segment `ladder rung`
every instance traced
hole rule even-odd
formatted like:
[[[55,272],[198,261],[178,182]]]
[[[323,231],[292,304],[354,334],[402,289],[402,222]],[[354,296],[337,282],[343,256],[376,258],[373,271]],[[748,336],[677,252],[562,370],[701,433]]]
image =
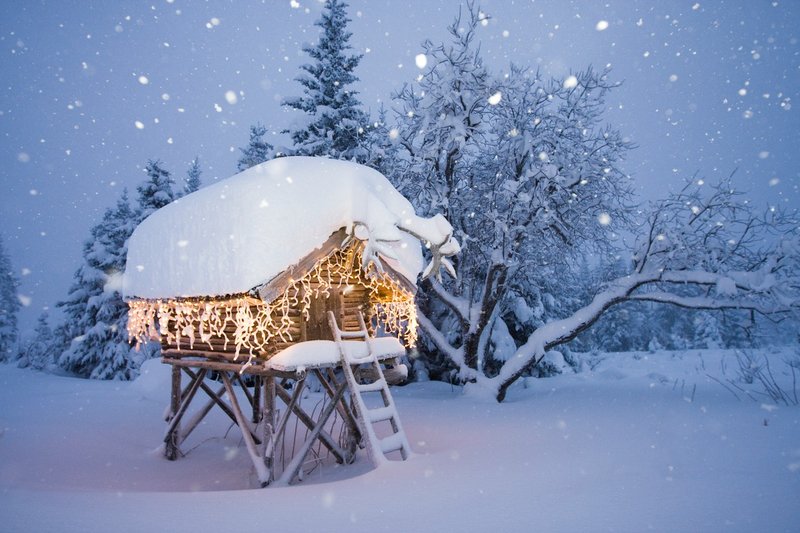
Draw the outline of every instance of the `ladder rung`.
[[[392,419],[396,414],[395,409],[391,406],[387,406],[385,407],[371,409],[367,410],[367,415],[369,419],[372,423],[375,423]]]
[[[339,334],[342,339],[348,339],[361,338],[365,339],[369,336],[366,332],[360,331],[340,331]]]
[[[380,440],[381,449],[384,454],[403,449],[403,433],[398,432],[384,438]]]
[[[386,383],[384,379],[379,379],[374,382],[366,384],[362,384],[358,385],[358,390],[361,392],[376,392],[381,390],[386,387]]]

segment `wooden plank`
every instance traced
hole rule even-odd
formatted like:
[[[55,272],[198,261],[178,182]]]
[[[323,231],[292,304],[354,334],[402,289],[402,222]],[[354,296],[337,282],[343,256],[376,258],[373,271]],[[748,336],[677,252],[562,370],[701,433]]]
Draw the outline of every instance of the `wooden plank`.
[[[303,258],[295,265],[286,269],[263,285],[254,289],[260,298],[264,301],[271,302],[280,295],[293,280],[298,280],[305,276],[314,266],[319,260],[329,255],[341,246],[347,236],[343,227],[330,235],[326,241],[316,250]]]
[[[183,367],[184,368],[206,368],[211,370],[237,372],[242,371],[242,364],[184,358],[175,358],[164,356],[161,361],[167,364]],[[296,372],[287,372],[270,369],[260,366],[253,365],[244,370],[244,373],[256,375],[271,376],[295,380],[300,377]]]

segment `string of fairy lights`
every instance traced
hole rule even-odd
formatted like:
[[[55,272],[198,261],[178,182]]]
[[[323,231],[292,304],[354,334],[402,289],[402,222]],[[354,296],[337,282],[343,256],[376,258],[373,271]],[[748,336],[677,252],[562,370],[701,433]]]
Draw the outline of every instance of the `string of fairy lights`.
[[[231,297],[215,298],[138,299],[129,301],[128,326],[129,339],[138,343],[162,339],[180,349],[187,346],[192,350],[198,342],[213,351],[222,343],[222,351],[228,351],[228,345],[235,346],[234,361],[246,354],[249,365],[257,358],[267,356],[278,344],[288,344],[299,340],[298,324],[292,320],[292,310],[299,310],[303,320],[309,320],[312,300],[331,297],[333,290],[341,290],[345,295],[357,286],[365,287],[370,304],[369,315],[379,328],[401,339],[407,347],[414,347],[417,337],[417,320],[413,294],[402,288],[385,273],[371,264],[367,273],[362,270],[361,246],[354,244],[319,260],[309,272],[298,280],[292,280],[283,292],[274,300],[267,302],[246,294]]]

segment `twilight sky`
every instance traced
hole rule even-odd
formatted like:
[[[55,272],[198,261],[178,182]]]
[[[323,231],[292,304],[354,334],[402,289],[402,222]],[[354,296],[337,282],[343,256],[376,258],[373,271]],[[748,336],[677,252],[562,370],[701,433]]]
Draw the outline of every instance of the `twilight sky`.
[[[301,94],[294,79],[306,58],[301,45],[317,40],[318,0],[209,1],[165,0],[118,2],[67,0],[7,0],[0,7],[0,232],[20,281],[22,328],[31,328],[38,313],[64,298],[90,228],[127,186],[133,198],[148,158],[159,159],[181,181],[192,157],[200,156],[204,184],[234,174],[239,147],[246,144],[249,125],[261,121],[275,132],[270,142],[286,143],[278,132],[292,122],[294,113],[278,105],[283,97]],[[502,72],[512,61],[560,78],[589,65],[613,67],[612,79],[624,82],[609,98],[606,119],[638,145],[628,158],[627,168],[645,200],[662,195],[696,172],[710,180],[736,172],[736,184],[758,204],[800,207],[800,2],[785,0],[693,1],[485,0],[480,4],[491,20],[479,31],[486,64],[493,72]],[[365,55],[357,72],[362,103],[375,114],[381,102],[391,105],[391,93],[420,74],[414,60],[424,39],[443,40],[461,2],[421,0],[350,0],[352,46]]]

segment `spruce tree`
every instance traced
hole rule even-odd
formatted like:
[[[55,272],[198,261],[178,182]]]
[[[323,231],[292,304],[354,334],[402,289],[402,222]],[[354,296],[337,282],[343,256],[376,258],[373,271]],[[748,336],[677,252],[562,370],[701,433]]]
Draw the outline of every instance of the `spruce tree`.
[[[322,29],[317,44],[304,46],[303,51],[309,55],[314,62],[300,66],[302,73],[295,79],[303,86],[303,96],[285,99],[282,104],[307,114],[306,120],[285,131],[291,134],[296,155],[326,156],[363,162],[367,156],[366,150],[361,146],[369,121],[351,86],[359,79],[353,74],[363,55],[350,53],[349,40],[352,34],[347,30],[348,18],[346,12],[347,4],[341,0],[326,0],[321,17],[315,24]]]
[[[55,361],[55,353],[54,348],[56,345],[55,336],[49,324],[49,316],[47,311],[43,311],[38,318],[33,337],[22,345],[19,354],[17,363],[20,368],[29,367],[39,370],[47,370]]]
[[[84,243],[84,263],[77,271],[67,299],[57,305],[64,308],[66,323],[57,330],[67,345],[58,360],[60,366],[80,376],[98,379],[130,379],[135,377],[142,361],[154,353],[153,347],[147,346],[139,352],[129,345],[127,335],[127,304],[122,300],[121,281],[126,264],[127,241],[138,223],[164,199],[172,197],[171,180],[168,172],[161,170],[157,163],[148,164],[148,180],[137,188],[139,195],[138,209],[131,208],[126,190],[115,207],[106,211],[101,222],[91,229],[91,238]]]
[[[201,183],[200,177],[202,173],[199,162],[199,157],[195,156],[187,171],[187,176],[184,184],[183,195],[184,196],[196,191],[200,189]]]
[[[172,187],[174,183],[170,172],[162,168],[160,160],[149,160],[146,167],[148,179],[143,183],[137,187],[140,213],[140,220],[142,220],[158,209],[174,201],[175,197]]]
[[[271,159],[274,157],[274,147],[263,139],[267,131],[266,127],[260,124],[250,126],[250,138],[247,148],[239,148],[242,153],[237,163],[237,170],[240,172]]]
[[[9,358],[18,335],[17,316],[20,307],[20,303],[17,295],[18,281],[13,272],[10,260],[4,249],[2,238],[0,238],[0,361],[4,361]]]

